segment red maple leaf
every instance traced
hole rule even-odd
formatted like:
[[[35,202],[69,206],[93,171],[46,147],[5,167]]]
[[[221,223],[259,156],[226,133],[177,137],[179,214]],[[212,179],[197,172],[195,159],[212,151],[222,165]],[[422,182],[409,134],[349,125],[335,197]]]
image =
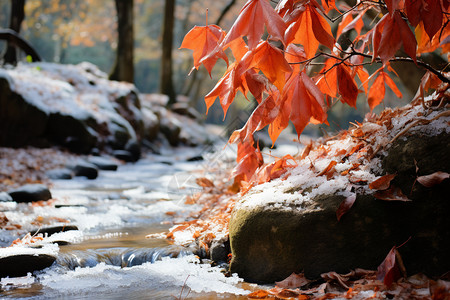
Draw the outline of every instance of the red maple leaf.
[[[239,13],[238,17],[222,43],[223,47],[224,46],[236,39],[243,36],[247,36],[249,49],[254,49],[258,44],[264,32],[264,26],[266,26],[268,32],[273,38],[284,42],[284,33],[286,26],[283,20],[275,11],[270,4],[268,0],[248,0]]]
[[[228,63],[228,59],[226,55],[218,46],[225,35],[221,28],[215,25],[209,25],[205,26],[196,26],[187,33],[179,49],[187,48],[193,50],[194,68],[197,69],[202,63],[211,75],[211,71],[218,58],[222,58]],[[215,50],[213,55],[210,53]]]
[[[396,96],[400,98],[403,96],[399,90],[390,76],[383,71],[384,67],[383,67],[371,76],[378,74],[376,78],[372,84],[369,91],[368,98],[368,103],[371,111],[378,105],[383,101],[385,94],[385,83],[389,86],[396,95]]]

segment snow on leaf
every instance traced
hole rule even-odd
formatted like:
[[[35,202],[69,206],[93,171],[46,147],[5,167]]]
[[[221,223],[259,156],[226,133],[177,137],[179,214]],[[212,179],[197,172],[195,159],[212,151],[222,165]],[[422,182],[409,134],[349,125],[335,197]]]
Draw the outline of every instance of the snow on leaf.
[[[338,221],[340,221],[340,220],[344,214],[348,212],[353,205],[356,199],[356,194],[354,193],[350,193],[352,194],[348,196],[340,203],[339,207],[336,212],[336,216]]]
[[[385,190],[389,188],[390,184],[390,183],[396,176],[396,174],[387,174],[383,176],[382,176],[371,183],[369,184],[369,188],[373,190]]]
[[[213,52],[216,53],[211,56],[210,53],[217,48],[225,35],[221,28],[216,25],[209,25],[205,26],[196,26],[187,33],[179,49],[183,49],[184,48],[193,50],[194,66],[196,70],[202,63],[211,75],[211,71],[218,58],[222,58],[228,63],[228,59],[225,53],[221,50]]]
[[[420,184],[426,187],[432,187],[439,184],[446,179],[450,178],[450,174],[446,172],[438,171],[431,174],[417,177],[417,180]]]
[[[298,274],[294,273],[293,273],[285,279],[281,281],[275,283],[277,287],[288,289],[299,288],[309,283],[310,281],[305,277],[303,273]]]
[[[254,49],[259,42],[264,32],[264,24],[266,27],[268,32],[272,38],[282,41],[284,41],[284,33],[286,26],[283,20],[275,11],[267,0],[248,0],[241,10],[238,17],[222,43],[223,47],[224,46],[236,39],[243,36],[247,36],[249,49]]]

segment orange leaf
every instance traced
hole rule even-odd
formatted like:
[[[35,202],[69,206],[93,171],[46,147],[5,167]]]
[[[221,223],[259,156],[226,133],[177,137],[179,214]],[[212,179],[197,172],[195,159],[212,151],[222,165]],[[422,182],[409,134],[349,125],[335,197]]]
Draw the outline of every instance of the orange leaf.
[[[238,143],[238,150],[237,159],[236,159],[238,163],[232,172],[231,176],[240,181],[244,181],[249,182],[255,172],[263,163],[263,158],[258,148],[254,148],[252,142],[242,142]]]
[[[287,29],[285,36],[287,44],[294,43],[303,45],[307,58],[312,58],[316,52],[320,43],[329,48],[332,49],[335,41],[331,33],[330,27],[326,20],[320,15],[318,13],[312,4],[308,4],[295,22],[291,23]]]
[[[223,109],[225,118],[228,108],[234,99],[238,88],[239,87],[238,82],[241,78],[236,78],[236,63],[229,66],[226,72],[222,78],[218,82],[214,88],[205,96],[205,101],[207,108],[206,114],[208,113],[209,109],[213,104],[216,98],[219,97],[220,103]]]
[[[373,83],[369,91],[368,99],[368,103],[371,110],[372,111],[375,107],[381,103],[384,98],[385,94],[385,83],[393,90],[397,97],[401,98],[403,96],[399,90],[392,79],[389,76],[389,75],[382,70],[383,67],[376,72],[378,72],[377,77]]]
[[[369,188],[375,190],[385,190],[389,188],[390,184],[390,183],[396,176],[396,174],[387,174],[383,176],[382,176],[371,183],[369,184]]]
[[[211,76],[211,71],[216,62],[218,58],[222,58],[228,63],[228,59],[226,55],[222,50],[218,51],[215,51],[213,57],[209,53],[214,51],[222,40],[225,35],[221,28],[215,25],[210,25],[206,26],[196,26],[188,32],[184,38],[182,43],[179,49],[187,48],[193,50],[194,66],[197,70],[202,63],[208,71]]]
[[[251,299],[263,299],[269,296],[269,293],[267,291],[263,290],[260,290],[253,292],[247,295],[248,298]]]
[[[285,83],[286,73],[292,72],[291,67],[285,59],[283,53],[277,48],[276,48],[266,41],[264,41],[258,45],[254,51],[252,63],[250,66],[254,66],[260,69],[273,84],[277,87],[279,91],[282,91]]]
[[[239,15],[229,32],[226,36],[222,44],[224,46],[236,39],[243,36],[247,36],[249,49],[254,49],[259,42],[264,32],[264,26],[266,26],[268,33],[274,38],[283,42],[284,40],[284,34],[286,26],[283,20],[275,11],[270,4],[268,0],[248,0],[239,13]]]
[[[286,84],[285,88],[283,91],[282,98],[290,104],[291,109],[289,118],[293,123],[298,135],[299,136],[311,119],[322,123],[326,121],[327,116],[323,107],[324,106],[323,95],[317,87],[307,75],[303,71],[299,74],[296,74],[291,77]]]
[[[303,47],[295,45],[296,44],[288,44],[290,45],[286,48],[285,55],[286,61],[290,64],[293,69],[292,73],[293,72],[300,72],[301,65],[298,63],[306,60],[306,54]]]
[[[333,161],[330,162],[326,168],[322,170],[318,175],[317,173],[317,176],[321,176],[326,174],[327,175],[327,179],[328,179],[328,175],[330,171],[333,171],[334,174],[334,166],[336,166],[337,162],[333,160]]]

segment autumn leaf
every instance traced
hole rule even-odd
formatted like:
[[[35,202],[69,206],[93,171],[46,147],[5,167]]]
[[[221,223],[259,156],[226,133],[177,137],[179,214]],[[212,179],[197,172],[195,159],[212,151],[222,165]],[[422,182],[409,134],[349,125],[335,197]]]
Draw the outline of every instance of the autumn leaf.
[[[269,293],[267,291],[263,290],[258,290],[256,291],[251,293],[247,295],[247,298],[250,299],[264,299],[269,296]]]
[[[337,71],[336,77],[337,75],[338,89],[339,93],[342,97],[342,102],[346,103],[350,106],[356,108],[356,104],[357,98],[359,91],[356,85],[354,78],[350,75],[350,71],[349,67],[345,65],[340,64],[336,67]]]
[[[249,182],[257,169],[263,164],[263,159],[262,155],[259,150],[259,147],[255,148],[252,144],[253,141],[247,142],[239,142],[238,145],[237,161],[238,163],[232,172],[231,177],[235,177],[235,181],[244,181]]]
[[[388,254],[382,263],[378,266],[377,273],[377,279],[383,281],[383,283],[388,287],[389,287],[393,284],[392,283],[397,281],[401,276],[400,270],[398,265],[396,261],[396,256],[397,248],[395,245],[389,252]]]
[[[372,46],[373,48],[373,59],[379,56],[384,65],[392,58],[402,45],[406,53],[416,62],[416,53],[417,43],[414,35],[409,27],[402,17],[399,11],[395,11],[393,18],[392,19],[390,14],[385,15],[378,23],[373,30]]]
[[[301,66],[300,62],[304,62],[307,58],[306,59],[306,54],[303,47],[302,46],[298,46],[294,44],[289,44],[285,51],[285,58],[287,62],[291,65],[292,71],[293,72],[300,72],[301,70]]]
[[[277,48],[276,48],[266,41],[265,42],[260,43],[253,52],[253,56],[252,61],[250,67],[258,67],[266,76],[269,80],[271,82],[277,87],[279,91],[282,91],[285,83],[286,73],[293,72],[289,64],[284,57],[284,54]]]
[[[197,178],[196,181],[197,185],[198,185],[205,188],[206,187],[213,187],[215,186],[213,182],[207,178],[203,177],[201,178]]]
[[[292,273],[292,274],[283,280],[278,282],[275,282],[276,286],[281,288],[290,289],[299,288],[309,283],[310,282],[301,272],[300,274]]]
[[[209,25],[205,26],[196,26],[187,33],[179,49],[187,48],[193,50],[194,68],[197,69],[202,63],[211,75],[211,71],[218,58],[222,58],[228,63],[228,58],[224,52],[218,48],[219,43],[222,41],[225,35],[221,28],[215,25]],[[217,49],[212,56],[210,53],[217,48]]]
[[[286,30],[285,38],[287,44],[294,43],[303,45],[307,59],[312,58],[316,52],[320,43],[329,48],[329,49],[333,49],[335,41],[331,33],[331,27],[324,18],[320,15],[312,4],[308,4],[295,22],[291,23]]]
[[[383,176],[382,176],[371,183],[369,184],[369,188],[373,190],[385,190],[389,188],[390,184],[390,183],[396,176],[396,174],[387,174]]]
[[[352,193],[344,199],[340,204],[336,212],[336,216],[338,221],[340,221],[340,220],[344,214],[348,212],[353,205],[356,199],[356,194],[354,193]]]
[[[284,33],[286,26],[283,20],[275,11],[270,4],[268,0],[248,0],[239,13],[239,15],[232,27],[226,36],[222,43],[222,48],[234,40],[243,36],[247,36],[248,44],[249,49],[254,49],[258,44],[264,32],[264,26],[266,26],[268,32],[272,38],[284,42]]]
[[[334,167],[337,165],[337,162],[333,160],[327,165],[327,167],[320,172],[317,176],[321,176],[326,175],[328,180],[329,180],[334,173],[335,171]]]
[[[290,113],[289,118],[293,123],[299,137],[303,130],[310,121],[322,123],[326,121],[327,116],[324,109],[325,105],[323,99],[323,95],[311,79],[303,72],[293,75],[287,82],[282,94],[283,101],[290,103]]]
[[[434,36],[440,29],[442,25],[443,19],[443,14],[441,6],[441,2],[435,0],[427,1],[405,0],[406,12],[411,25],[415,27],[421,22],[423,23],[423,26],[430,40],[434,37]]]
[[[393,81],[388,74],[387,74],[381,69],[385,68],[383,67],[377,71],[378,73],[376,78],[372,84],[369,91],[368,98],[368,103],[371,111],[378,105],[382,102],[385,96],[385,83],[393,90],[397,97],[401,98],[402,94],[401,93]]]
[[[421,184],[426,187],[432,187],[439,184],[446,179],[450,178],[450,174],[446,172],[438,171],[428,175],[426,175],[417,177],[417,181]]]
[[[374,197],[380,200],[389,201],[400,201],[407,202],[412,201],[406,197],[403,193],[400,188],[393,186],[392,185],[389,189],[375,192]]]
[[[278,178],[286,172],[290,168],[297,166],[295,159],[289,154],[263,167],[257,171],[256,177],[257,184],[268,182],[274,179]],[[288,161],[292,161],[294,163],[289,163]]]
[[[279,108],[276,100],[279,96],[279,93],[275,92],[272,93],[261,102],[253,112],[242,129],[234,132],[231,136],[229,140],[230,144],[236,142],[238,138],[242,141],[249,141],[254,133],[262,129],[271,123],[275,119],[279,112]]]

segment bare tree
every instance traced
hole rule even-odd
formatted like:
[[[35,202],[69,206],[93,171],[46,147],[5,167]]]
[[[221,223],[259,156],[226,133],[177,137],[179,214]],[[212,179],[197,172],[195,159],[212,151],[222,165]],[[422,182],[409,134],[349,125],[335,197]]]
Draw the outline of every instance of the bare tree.
[[[133,12],[134,0],[115,0],[118,22],[118,42],[116,56],[116,60],[110,78],[112,80],[134,82],[134,64],[133,60],[134,56],[134,33],[133,24],[134,16]]]
[[[162,36],[162,57],[161,61],[160,82],[160,92],[165,95],[169,96],[169,100],[168,104],[169,106],[176,102],[176,94],[174,88],[172,74],[172,54],[173,38],[174,22],[175,4],[175,0],[166,0],[165,3],[164,16]]]
[[[21,24],[25,17],[24,7],[25,5],[25,0],[11,0],[11,11],[9,28],[15,32],[19,33],[21,28]],[[12,42],[8,42],[7,50],[4,56],[4,63],[15,64],[17,63],[17,58],[16,47]]]

